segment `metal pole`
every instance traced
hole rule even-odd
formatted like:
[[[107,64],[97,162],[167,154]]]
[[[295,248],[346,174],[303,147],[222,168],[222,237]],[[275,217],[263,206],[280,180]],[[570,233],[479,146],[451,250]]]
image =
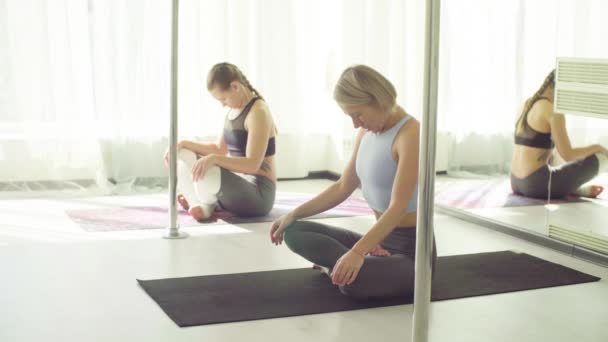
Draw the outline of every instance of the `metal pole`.
[[[419,165],[419,181],[420,189],[418,198],[417,233],[415,264],[415,280],[412,342],[427,342],[429,325],[431,288],[433,233],[434,196],[435,156],[437,100],[437,90],[439,43],[440,0],[426,0],[425,48],[424,89],[423,108],[423,115],[421,129]]]
[[[170,154],[169,177],[169,182],[170,220],[169,225],[163,237],[169,239],[187,238],[187,234],[179,231],[179,226],[177,222],[176,194],[177,176],[177,164],[176,160],[177,156],[177,102],[178,86],[177,82],[178,78],[178,34],[179,0],[172,0],[171,35],[171,74],[170,107]]]

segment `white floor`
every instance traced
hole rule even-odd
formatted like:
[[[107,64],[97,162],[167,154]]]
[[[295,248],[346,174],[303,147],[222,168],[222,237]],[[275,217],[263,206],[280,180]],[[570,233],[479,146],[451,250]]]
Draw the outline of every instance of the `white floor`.
[[[81,199],[75,201],[59,200],[4,200],[0,205],[0,341],[302,341],[410,341],[413,305],[186,328],[175,325],[136,283],[136,278],[145,279],[309,267],[307,262],[289,252],[285,246],[275,247],[268,240],[269,223],[182,228],[191,235],[188,239],[168,241],[159,237],[162,232],[157,230],[99,233],[86,233],[63,215],[64,208],[84,205]],[[504,250],[518,250],[604,278],[594,283],[432,303],[430,341],[578,341],[608,341],[608,269],[586,262],[447,216],[436,215],[435,224],[439,255],[449,255]],[[372,217],[329,218],[322,221],[363,232],[371,225]],[[324,188],[329,181],[280,182],[279,191],[314,192]],[[102,200],[131,202],[136,199],[111,197]],[[89,199],[88,204],[101,203],[99,199]]]

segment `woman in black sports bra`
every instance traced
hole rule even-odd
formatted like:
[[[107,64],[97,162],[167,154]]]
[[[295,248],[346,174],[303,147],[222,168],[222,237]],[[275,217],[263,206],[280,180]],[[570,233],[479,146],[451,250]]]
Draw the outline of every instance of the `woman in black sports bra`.
[[[250,83],[238,67],[229,63],[218,63],[210,70],[207,80],[207,89],[214,98],[229,109],[224,120],[224,128],[216,143],[205,143],[183,140],[178,143],[177,171],[178,175],[178,201],[191,216],[200,221],[209,218],[217,206],[239,216],[262,216],[268,214],[274,204],[276,192],[275,139],[276,130],[270,110],[260,94]],[[168,164],[168,152],[164,159]]]
[[[516,124],[514,138],[515,143],[511,167],[511,184],[514,192],[521,195],[538,198],[560,198],[570,194],[575,194],[588,197],[596,197],[603,191],[603,187],[598,185],[581,186],[608,168],[608,150],[600,145],[594,145],[577,148],[572,147],[567,133],[564,114],[553,112],[555,77],[555,69],[545,79],[543,83],[536,93],[526,101]],[[550,166],[552,153],[554,148],[567,163],[556,167]]]

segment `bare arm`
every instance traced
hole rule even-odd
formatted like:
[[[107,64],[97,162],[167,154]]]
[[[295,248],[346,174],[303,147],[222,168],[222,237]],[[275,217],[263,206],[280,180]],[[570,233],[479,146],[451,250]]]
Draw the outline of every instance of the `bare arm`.
[[[367,254],[371,249],[379,244],[399,223],[406,214],[409,202],[416,188],[418,176],[419,152],[419,132],[420,126],[418,122],[412,120],[401,129],[395,142],[398,156],[397,169],[392,189],[390,205],[374,225],[352,248],[356,253],[362,256]]]
[[[283,232],[295,220],[311,216],[325,211],[334,207],[348,198],[360,184],[356,171],[356,158],[360,143],[362,138],[366,130],[360,129],[357,135],[354,148],[350,159],[339,180],[315,197],[274,221],[271,227],[270,234],[271,242],[276,245],[280,245],[283,240]]]
[[[217,165],[232,171],[251,174],[257,172],[261,168],[270,171],[268,166],[264,161],[266,151],[273,127],[272,119],[268,111],[259,107],[254,107],[245,120],[248,131],[247,147],[245,157],[236,157],[225,155],[215,156],[213,162]]]
[[[345,200],[356,190],[360,183],[356,171],[356,158],[360,143],[362,138],[366,130],[360,129],[357,135],[354,148],[349,161],[346,166],[339,180],[334,183],[321,193],[312,199],[296,208],[293,212],[295,220],[315,215],[330,209],[341,203]]]
[[[217,143],[204,143],[191,141],[187,140],[183,140],[179,143],[179,147],[187,149],[203,156],[214,154],[225,155],[229,152],[223,138],[223,132],[219,137]]]
[[[592,145],[585,147],[577,148],[573,148],[568,135],[564,115],[559,113],[552,113],[549,120],[554,141],[558,152],[563,159],[567,162],[585,158],[596,153],[604,153],[605,149],[600,145]]]

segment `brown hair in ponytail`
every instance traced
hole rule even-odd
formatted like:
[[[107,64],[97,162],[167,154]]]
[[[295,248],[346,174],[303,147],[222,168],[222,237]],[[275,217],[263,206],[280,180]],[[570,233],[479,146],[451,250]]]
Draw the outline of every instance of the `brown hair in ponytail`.
[[[534,103],[540,99],[547,88],[551,86],[555,87],[555,69],[553,69],[546,77],[543,82],[539,89],[536,91],[534,95],[526,100],[524,107],[519,119],[516,124],[516,131],[520,132],[523,127],[523,115],[529,111]]]
[[[226,62],[222,63],[219,63],[213,66],[209,72],[207,78],[207,89],[209,90],[218,85],[222,90],[226,90],[230,87],[230,83],[236,80],[246,87],[258,97],[263,99],[260,93],[254,88],[246,77],[236,65]]]

